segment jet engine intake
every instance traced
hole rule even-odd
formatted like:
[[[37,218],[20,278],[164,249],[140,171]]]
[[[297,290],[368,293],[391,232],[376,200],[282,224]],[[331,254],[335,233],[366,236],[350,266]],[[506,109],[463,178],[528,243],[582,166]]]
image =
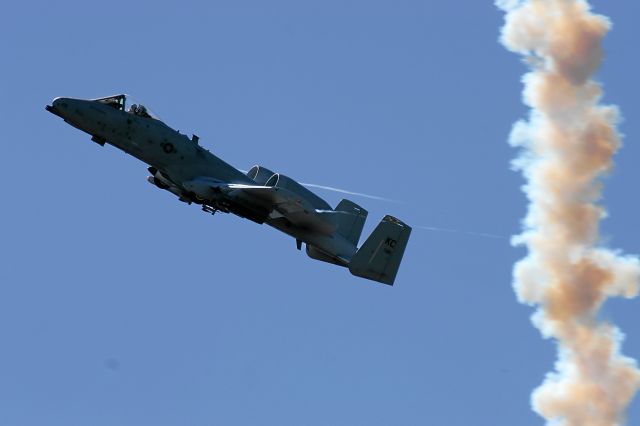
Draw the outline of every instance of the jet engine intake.
[[[260,185],[265,185],[269,178],[274,175],[274,172],[264,167],[259,165],[255,165],[247,172],[247,176],[254,181]]]

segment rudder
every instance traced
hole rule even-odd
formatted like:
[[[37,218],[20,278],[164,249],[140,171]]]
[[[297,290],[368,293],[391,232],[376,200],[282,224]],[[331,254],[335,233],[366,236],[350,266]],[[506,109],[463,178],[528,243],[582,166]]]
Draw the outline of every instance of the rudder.
[[[411,227],[392,216],[387,214],[350,261],[349,270],[354,275],[393,286],[411,231]]]
[[[335,209],[336,212],[344,213],[337,216],[336,219],[337,227],[336,232],[352,243],[357,247],[361,235],[368,213],[368,211],[351,201],[346,199],[342,199]]]

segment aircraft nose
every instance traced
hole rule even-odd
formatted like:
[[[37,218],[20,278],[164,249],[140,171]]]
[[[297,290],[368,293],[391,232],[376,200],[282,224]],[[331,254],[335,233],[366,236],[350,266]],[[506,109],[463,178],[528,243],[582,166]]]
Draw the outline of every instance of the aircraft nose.
[[[68,101],[70,100],[67,98],[62,97],[58,97],[53,100],[52,105],[53,108],[60,110],[68,109],[69,105]]]
[[[60,117],[64,118],[65,114],[68,113],[69,107],[69,98],[58,97],[53,100],[51,105],[46,105],[46,110]]]

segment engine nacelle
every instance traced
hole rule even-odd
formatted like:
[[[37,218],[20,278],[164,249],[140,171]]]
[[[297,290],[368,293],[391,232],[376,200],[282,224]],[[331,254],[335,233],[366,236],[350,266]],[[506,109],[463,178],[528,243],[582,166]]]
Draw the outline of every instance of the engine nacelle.
[[[255,165],[247,172],[247,176],[254,181],[260,185],[265,185],[269,178],[274,175],[274,172],[262,166]]]
[[[277,173],[275,173],[266,181],[265,186],[270,186],[283,188],[299,196],[310,204],[316,209],[325,210],[332,210],[329,204],[321,198],[306,188],[296,181],[284,175]]]

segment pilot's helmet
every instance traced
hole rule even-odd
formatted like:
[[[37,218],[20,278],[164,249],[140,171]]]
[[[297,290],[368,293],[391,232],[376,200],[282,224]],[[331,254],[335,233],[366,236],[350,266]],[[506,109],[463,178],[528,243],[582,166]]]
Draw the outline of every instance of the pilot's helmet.
[[[132,104],[130,108],[130,112],[136,113],[138,108],[138,105],[136,104]]]

